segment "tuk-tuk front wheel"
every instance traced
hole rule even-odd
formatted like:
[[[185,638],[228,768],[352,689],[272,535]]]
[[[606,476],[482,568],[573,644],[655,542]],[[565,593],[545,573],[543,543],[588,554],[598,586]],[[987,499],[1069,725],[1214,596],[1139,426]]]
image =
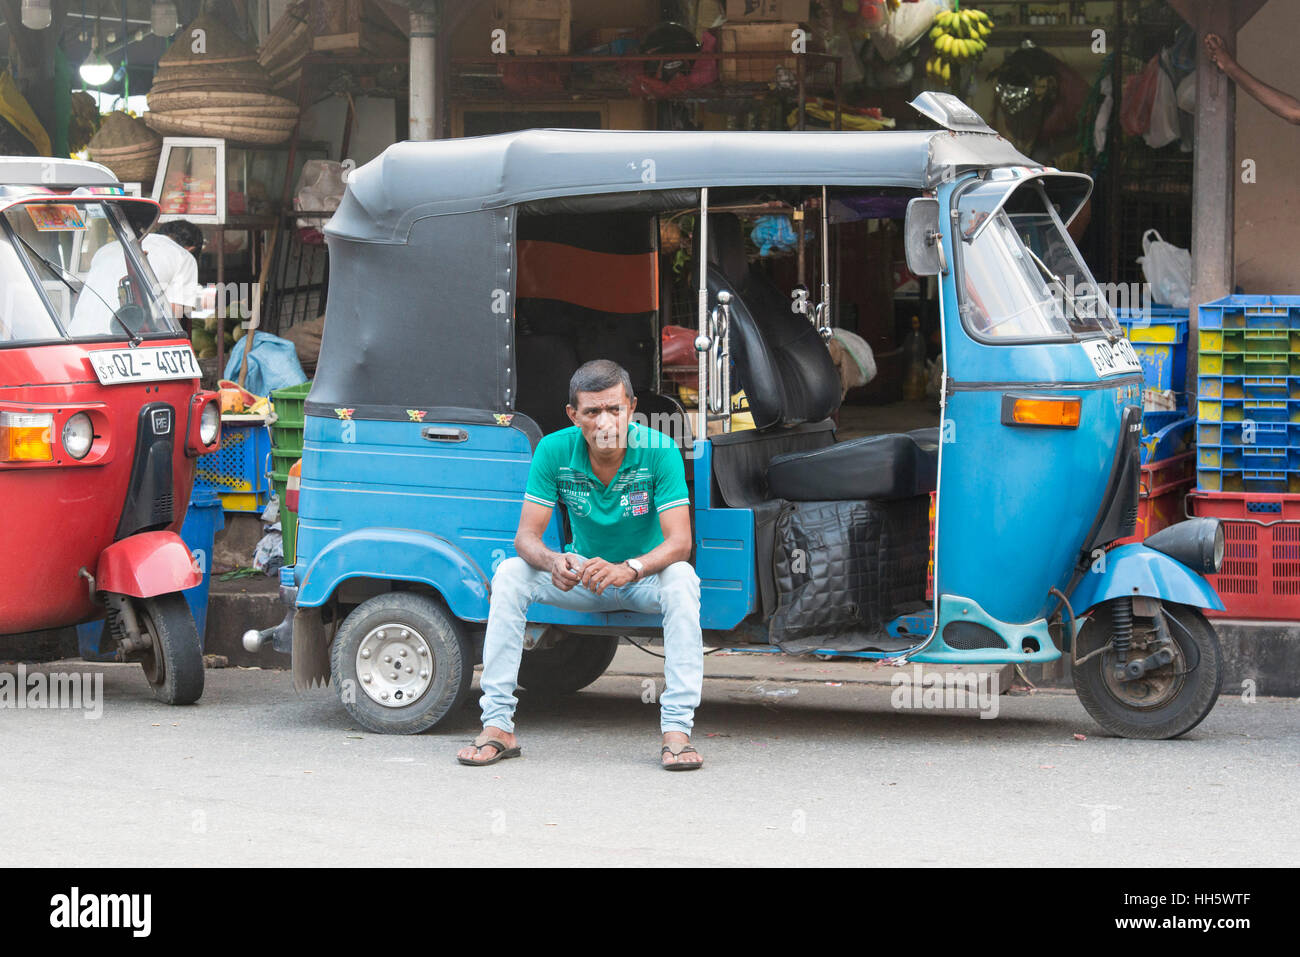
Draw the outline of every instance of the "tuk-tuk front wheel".
[[[568,635],[549,647],[530,650],[523,653],[518,676],[519,685],[536,696],[560,696],[576,692],[596,681],[607,669],[618,647],[618,636],[578,636]]]
[[[1134,599],[1115,599],[1097,607],[1079,632],[1076,658],[1088,660],[1073,668],[1073,683],[1080,701],[1091,716],[1106,730],[1121,737],[1144,739],[1169,739],[1185,733],[1201,722],[1214,706],[1221,689],[1223,670],[1221,651],[1214,629],[1197,608],[1164,602],[1159,605],[1169,641],[1165,640],[1155,616],[1130,615]],[[1135,678],[1118,667],[1117,644],[1124,648],[1124,660],[1138,670],[1148,663],[1160,662]]]
[[[149,647],[141,653],[140,660],[147,679],[157,699],[169,705],[185,705],[194,703],[200,698],[204,689],[204,662],[197,628],[190,607],[182,593],[170,593],[152,598],[134,600],[135,609],[140,628],[149,640]]]
[[[389,592],[364,601],[345,618],[331,647],[331,672],[342,704],[352,718],[365,729],[378,733],[409,734],[425,731],[456,710],[468,695],[473,673],[473,659],[459,622],[433,597],[410,592]]]

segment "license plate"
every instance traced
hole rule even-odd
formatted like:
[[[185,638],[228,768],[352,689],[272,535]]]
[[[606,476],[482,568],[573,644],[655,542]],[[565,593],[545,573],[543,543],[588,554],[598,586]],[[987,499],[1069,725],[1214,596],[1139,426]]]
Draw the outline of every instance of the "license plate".
[[[200,378],[200,371],[193,350],[188,346],[163,346],[128,349],[97,350],[90,353],[91,364],[101,384],[105,385],[125,383]]]
[[[1141,372],[1141,366],[1137,355],[1128,339],[1122,338],[1112,343],[1103,339],[1088,340],[1081,343],[1099,378],[1122,374]]]

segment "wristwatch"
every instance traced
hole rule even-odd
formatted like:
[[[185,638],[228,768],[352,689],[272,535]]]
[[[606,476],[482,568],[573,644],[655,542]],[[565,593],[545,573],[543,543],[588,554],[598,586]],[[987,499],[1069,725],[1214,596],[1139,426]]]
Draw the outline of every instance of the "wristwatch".
[[[642,562],[635,558],[631,558],[624,562],[634,571],[634,580],[640,580],[644,573],[644,566]]]

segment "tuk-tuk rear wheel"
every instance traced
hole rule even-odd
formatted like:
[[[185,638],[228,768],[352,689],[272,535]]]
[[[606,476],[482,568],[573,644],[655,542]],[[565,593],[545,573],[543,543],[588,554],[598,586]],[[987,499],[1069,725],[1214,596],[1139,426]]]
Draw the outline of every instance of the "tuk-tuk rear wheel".
[[[1079,632],[1077,657],[1082,658],[1106,644],[1106,649],[1073,669],[1073,683],[1081,704],[1104,729],[1120,737],[1143,739],[1170,739],[1185,733],[1201,722],[1213,708],[1221,689],[1223,671],[1220,647],[1213,628],[1197,608],[1171,603],[1160,604],[1173,642],[1173,661],[1133,681],[1120,681],[1114,674],[1115,650],[1112,641],[1112,602],[1098,607]],[[1154,618],[1135,617],[1128,660],[1141,657],[1157,645]]]
[[[468,695],[473,673],[473,658],[461,625],[436,598],[412,592],[387,592],[361,603],[345,618],[331,646],[331,673],[342,704],[356,722],[373,733],[412,734],[428,729],[459,708]]]
[[[140,661],[156,699],[170,705],[185,705],[195,703],[202,695],[205,677],[203,656],[197,629],[191,610],[183,594],[172,593],[135,601],[135,610],[141,629],[149,637],[150,647],[141,654]]]
[[[519,685],[535,695],[558,696],[573,693],[591,684],[604,674],[615,654],[619,640],[617,636],[590,635],[568,635],[549,647],[530,650],[523,653],[518,676]]]

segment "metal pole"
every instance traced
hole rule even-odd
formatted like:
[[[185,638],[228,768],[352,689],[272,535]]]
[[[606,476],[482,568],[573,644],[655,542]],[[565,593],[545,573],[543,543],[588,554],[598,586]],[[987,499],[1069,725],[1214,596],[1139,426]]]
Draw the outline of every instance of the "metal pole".
[[[828,211],[828,198],[827,189],[824,185],[821,190],[821,230],[822,264],[821,302],[819,306],[817,328],[824,338],[828,338],[827,333],[829,329],[831,296],[829,245],[828,224],[829,220]]]
[[[699,220],[697,232],[696,254],[698,258],[699,275],[698,294],[698,329],[696,341],[698,360],[697,405],[698,421],[696,441],[703,441],[707,436],[708,331],[709,321],[707,306],[708,212],[708,187],[701,187]],[[700,349],[703,338],[705,347]]]
[[[431,5],[422,4],[417,8],[414,4],[410,14],[409,118],[409,139],[413,141],[431,140],[435,138],[435,79],[437,71],[436,54],[438,19],[436,9]]]

